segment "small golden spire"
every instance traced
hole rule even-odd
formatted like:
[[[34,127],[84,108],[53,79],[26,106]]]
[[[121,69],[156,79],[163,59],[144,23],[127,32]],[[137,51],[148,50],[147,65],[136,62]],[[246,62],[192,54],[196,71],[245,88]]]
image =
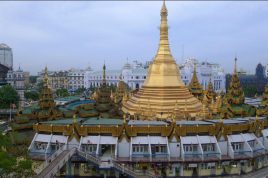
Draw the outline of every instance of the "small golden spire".
[[[234,72],[235,75],[237,72],[237,57],[235,57]]]
[[[106,85],[106,66],[104,62],[103,69],[103,79],[102,84],[105,85]]]
[[[44,73],[45,71],[44,76],[44,86],[48,86],[48,70],[46,65],[45,69]]]
[[[171,53],[169,46],[168,33],[168,27],[167,20],[168,12],[165,3],[165,1],[163,1],[163,5],[162,6],[160,15],[161,15],[160,33],[160,38],[159,47],[158,49],[157,56],[166,55],[172,56]],[[165,58],[166,60],[171,58]],[[158,58],[161,59],[163,58]]]

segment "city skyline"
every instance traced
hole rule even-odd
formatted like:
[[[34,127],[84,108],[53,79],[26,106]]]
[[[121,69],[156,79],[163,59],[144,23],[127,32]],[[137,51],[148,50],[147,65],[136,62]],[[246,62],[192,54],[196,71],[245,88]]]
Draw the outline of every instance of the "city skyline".
[[[121,68],[127,60],[138,60],[142,62],[150,60],[154,57],[159,37],[158,29],[160,18],[158,10],[162,2],[66,2],[62,3],[56,2],[1,2],[0,11],[0,31],[3,35],[1,43],[5,43],[13,49],[15,71],[20,66],[34,74],[41,70],[47,65],[49,69],[54,70],[67,69],[72,67],[79,68],[85,68],[90,65],[94,69],[100,69],[104,61],[110,69]],[[268,39],[265,33],[268,28],[265,17],[267,13],[267,2],[176,2],[172,1],[166,3],[169,10],[170,39],[171,49],[177,63],[181,63],[182,58],[194,57],[201,61],[206,61],[218,63],[223,66],[226,72],[232,72],[234,55],[238,55],[238,67],[253,72],[258,62],[265,64],[268,55],[265,50],[265,43]]]

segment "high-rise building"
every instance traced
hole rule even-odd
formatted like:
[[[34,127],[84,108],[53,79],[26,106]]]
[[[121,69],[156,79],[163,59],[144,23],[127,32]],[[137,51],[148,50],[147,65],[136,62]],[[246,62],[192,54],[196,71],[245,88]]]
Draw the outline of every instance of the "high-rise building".
[[[13,67],[13,56],[12,49],[7,45],[2,43],[1,45],[0,43],[0,64],[1,64],[9,68],[10,69],[14,68]]]

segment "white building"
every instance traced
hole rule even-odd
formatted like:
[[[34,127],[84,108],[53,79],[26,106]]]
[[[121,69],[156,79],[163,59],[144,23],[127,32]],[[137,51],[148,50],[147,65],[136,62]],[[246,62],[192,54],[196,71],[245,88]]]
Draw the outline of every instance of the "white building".
[[[186,59],[180,66],[181,78],[187,86],[191,80],[193,74],[194,68],[194,63],[196,63],[197,70],[197,74],[199,81],[202,85],[204,89],[206,89],[210,80],[212,81],[215,91],[218,92],[225,91],[225,74],[223,68],[216,64],[211,64],[206,62],[200,63],[194,59]],[[123,81],[132,89],[141,88],[145,79],[147,74],[148,64],[143,65],[134,60],[133,64],[126,63],[121,70],[106,70],[106,80],[109,85],[117,85],[120,80],[120,75]],[[85,73],[85,78],[84,82],[85,88],[96,87],[100,86],[102,79],[102,71],[89,71]]]
[[[84,76],[86,71],[92,71],[92,69],[90,67],[85,70],[79,69],[70,69],[68,72],[68,88],[70,91],[74,91],[80,88],[84,88]]]
[[[0,64],[4,65],[10,69],[14,68],[13,67],[13,56],[12,49],[7,45],[2,43],[1,45],[0,43]]]
[[[211,81],[213,85],[213,87],[216,92],[226,91],[226,82],[224,70],[219,64],[214,64],[206,62],[199,63],[198,60],[194,59],[187,59],[180,65],[181,77],[185,85],[188,85],[191,81],[194,69],[194,64],[196,64],[196,66],[197,76],[200,83],[203,87],[203,89],[207,89],[207,87],[211,79]]]
[[[20,106],[24,107],[25,95],[24,97],[25,89],[25,82],[27,81],[28,73],[29,72],[23,72],[23,69],[22,71],[20,67],[18,70],[14,71],[12,70],[8,71],[6,81],[7,79],[7,83],[13,87],[17,92],[20,98]]]
[[[142,64],[137,62],[138,61],[134,61],[133,64],[126,63],[121,70],[106,70],[106,80],[108,85],[117,85],[120,80],[120,78],[132,89],[142,88],[141,87],[145,79],[146,79],[147,72],[147,68],[143,65]],[[95,87],[99,87],[101,85],[103,76],[103,71],[87,71],[85,75],[85,77],[84,84],[85,88]]]

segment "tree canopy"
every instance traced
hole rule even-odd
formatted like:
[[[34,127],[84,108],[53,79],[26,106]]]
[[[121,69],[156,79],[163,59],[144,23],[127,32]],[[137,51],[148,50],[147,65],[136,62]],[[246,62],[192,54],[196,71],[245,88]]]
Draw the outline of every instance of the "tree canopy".
[[[11,103],[12,104],[16,104],[14,105],[18,106],[19,100],[19,96],[17,92],[13,87],[9,85],[5,85],[0,88],[0,107],[1,109],[5,109],[10,108]]]

